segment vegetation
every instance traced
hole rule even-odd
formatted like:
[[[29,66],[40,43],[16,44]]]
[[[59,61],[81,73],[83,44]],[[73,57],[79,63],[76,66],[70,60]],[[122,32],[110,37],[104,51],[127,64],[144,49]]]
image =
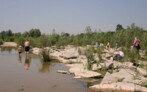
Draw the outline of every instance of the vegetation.
[[[75,35],[70,35],[69,33],[65,33],[57,34],[55,31],[55,29],[53,29],[53,34],[49,35],[43,34],[41,36],[41,33],[39,29],[32,29],[23,33],[14,33],[10,30],[6,31],[1,31],[0,34],[0,39],[4,41],[14,41],[18,43],[18,44],[22,44],[23,41],[20,41],[26,39],[32,40],[31,41],[33,44],[30,45],[35,46],[41,47],[44,46],[54,46],[52,45],[62,46],[69,45],[67,44],[78,46],[84,46],[88,44],[89,45],[94,45],[97,39],[98,43],[102,43],[106,44],[109,41],[111,43],[111,47],[114,47],[116,42],[118,42],[118,45],[122,47],[124,46],[128,48],[132,45],[133,42],[135,37],[138,37],[141,41],[141,49],[147,49],[147,31],[139,27],[135,26],[135,24],[133,24],[125,29],[121,26],[123,25],[118,24],[116,28],[116,31],[110,32],[112,31],[106,32],[102,32],[92,31],[89,25],[85,29],[85,33],[83,33]]]
[[[98,43],[102,43],[106,45],[107,41],[111,43],[111,47],[114,48],[117,41],[120,48],[121,46],[122,48],[122,49],[125,53],[125,57],[121,60],[124,61],[128,60],[129,57],[131,62],[137,62],[138,59],[141,59],[139,54],[136,54],[136,52],[130,52],[130,46],[131,46],[133,42],[135,37],[139,38],[141,41],[140,45],[142,50],[145,50],[147,55],[147,31],[137,26],[133,23],[131,25],[126,28],[122,28],[124,27],[120,24],[119,23],[116,27],[116,31],[102,32],[101,31],[97,32],[96,29],[94,32],[89,25],[85,29],[85,33],[81,33],[76,35],[72,35],[68,33],[65,33],[57,34],[55,29],[52,30],[53,33],[49,35],[43,34],[42,35],[39,29],[32,29],[23,33],[17,32],[19,33],[14,33],[10,30],[6,31],[1,31],[0,34],[0,44],[1,44],[5,41],[13,41],[23,46],[26,39],[27,39],[30,41],[31,45],[31,47],[38,47],[55,46],[53,45],[60,46],[64,46],[68,45],[81,46],[91,45],[95,45],[96,41],[98,41]],[[99,57],[101,61],[101,58],[100,49],[94,52],[98,52]]]
[[[49,56],[49,51],[47,51],[43,49],[42,53],[42,57],[44,62],[48,62],[51,61],[50,54]]]

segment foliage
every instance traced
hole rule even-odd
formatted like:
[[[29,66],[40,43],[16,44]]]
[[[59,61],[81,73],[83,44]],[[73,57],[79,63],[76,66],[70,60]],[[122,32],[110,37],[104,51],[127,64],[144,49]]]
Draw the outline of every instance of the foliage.
[[[47,51],[43,49],[42,52],[43,61],[46,62],[51,61],[51,59],[49,55],[49,51],[47,49]]]
[[[16,41],[19,45],[23,46],[25,41],[25,38],[23,37],[18,37],[20,38],[16,39]]]
[[[85,54],[87,58],[87,69],[90,70],[92,69],[92,66],[95,62],[93,52],[91,48],[87,49],[86,48]]]
[[[122,25],[121,24],[117,24],[116,29],[116,31],[123,30],[124,29]]]
[[[29,38],[32,46],[42,47],[49,46],[55,46],[53,45],[60,46],[73,45],[78,46],[95,45],[96,41],[98,41],[98,43],[102,43],[106,45],[109,41],[110,43],[112,48],[115,47],[116,42],[118,42],[118,46],[121,47],[125,47],[128,49],[129,49],[133,42],[135,37],[139,38],[141,42],[140,45],[142,50],[147,50],[147,31],[139,27],[135,26],[135,24],[133,23],[125,29],[123,28],[121,24],[118,24],[116,28],[116,29],[120,31],[113,32],[109,31],[110,32],[99,32],[95,31],[93,32],[90,26],[87,26],[85,29],[85,33],[81,33],[76,35],[70,35],[69,33],[65,33],[57,34],[55,29],[53,29],[53,33],[50,35],[42,34],[41,36],[41,33],[39,29],[32,29],[21,34],[22,33],[13,33],[11,30],[5,31],[0,32],[0,37],[3,41],[10,40],[14,37],[14,39],[13,40],[17,42],[22,44],[23,41],[24,43],[24,38],[25,40]],[[22,41],[21,40],[22,38]]]
[[[1,38],[0,40],[0,45],[4,44],[3,43],[3,40]]]
[[[6,37],[5,41],[10,42],[14,42],[15,38],[16,37],[11,37],[13,36],[10,37]]]

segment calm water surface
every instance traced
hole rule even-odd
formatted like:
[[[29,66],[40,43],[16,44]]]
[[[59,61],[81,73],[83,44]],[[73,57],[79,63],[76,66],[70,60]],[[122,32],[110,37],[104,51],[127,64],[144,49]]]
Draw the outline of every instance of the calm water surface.
[[[32,54],[30,54],[28,58],[26,58],[24,53],[22,53],[21,57],[18,56],[18,52],[17,51],[13,49],[8,49],[10,50],[0,50],[0,92],[94,92],[92,89],[91,91],[88,87],[93,84],[89,82],[86,81],[88,80],[81,79],[75,80],[77,79],[73,79],[73,75],[65,74],[60,74],[55,72],[58,70],[68,70],[68,68],[63,66],[65,65],[56,61],[52,61],[51,63],[42,63],[40,57]]]

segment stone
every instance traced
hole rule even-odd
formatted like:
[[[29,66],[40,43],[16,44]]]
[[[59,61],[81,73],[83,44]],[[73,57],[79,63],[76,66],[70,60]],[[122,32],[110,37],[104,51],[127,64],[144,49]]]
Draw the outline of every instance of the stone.
[[[82,71],[84,70],[84,66],[81,64],[72,64],[70,69],[69,70],[70,73],[75,73],[81,71]]]
[[[98,64],[93,64],[92,66],[92,70],[95,71],[99,69],[97,65]],[[100,66],[100,68],[101,68],[101,67]]]
[[[104,63],[100,63],[98,67],[98,69],[103,69],[101,68],[105,69],[109,69],[113,68],[113,62],[109,61],[111,62]]]
[[[147,76],[147,70],[137,67],[137,70],[141,75],[146,76]]]
[[[110,91],[114,91],[119,92],[117,91],[121,92],[132,91],[130,92],[138,91],[143,92],[147,92],[147,88],[139,86],[140,85],[136,85],[132,83],[122,82],[116,82],[118,83],[104,84],[99,84],[91,86],[90,89],[95,89],[101,91],[107,91],[105,92]]]
[[[101,82],[101,84],[109,84],[115,82],[117,82],[119,80],[113,76],[108,72],[107,72]]]
[[[101,74],[96,72],[85,70],[81,71],[79,71],[74,73],[76,77],[77,76],[83,78],[88,78],[101,77]]]
[[[143,65],[147,66],[147,61],[138,60],[139,62],[139,64],[143,64]]]
[[[58,70],[57,73],[66,74],[68,74],[68,71]]]
[[[111,75],[115,77],[116,78],[121,79],[125,79],[122,81],[127,82],[132,82],[134,80],[134,76],[137,74],[135,72],[129,69],[119,69],[118,68],[119,72],[112,73]]]
[[[99,43],[101,44],[99,45],[103,47],[105,45],[103,43]]]
[[[1,45],[0,46],[3,47],[17,47],[17,43],[13,42],[5,42]]]
[[[70,49],[66,49],[61,53],[63,53],[62,56],[66,59],[75,59],[79,56],[78,52],[76,48],[68,48]]]
[[[34,47],[36,48],[32,48],[32,53],[36,55],[40,55],[42,51],[42,49],[40,48]]]

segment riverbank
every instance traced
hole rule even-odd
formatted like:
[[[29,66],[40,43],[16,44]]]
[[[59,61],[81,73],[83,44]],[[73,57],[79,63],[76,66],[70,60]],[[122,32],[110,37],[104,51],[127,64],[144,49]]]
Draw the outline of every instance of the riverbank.
[[[94,57],[95,63],[92,63],[91,70],[89,70],[87,69],[88,63],[89,62],[87,56],[84,54],[87,49],[97,49],[93,47],[95,46],[89,45],[88,45],[85,47],[76,47],[69,45],[62,48],[53,47],[49,47],[43,48],[50,51],[50,56],[58,60],[63,63],[68,63],[64,66],[69,67],[70,67],[69,71],[64,71],[60,70],[60,73],[74,74],[76,76],[72,77],[75,79],[84,78],[95,78],[99,79],[102,78],[102,80],[100,84],[96,84],[90,87],[90,89],[101,90],[123,91],[137,91],[146,92],[147,90],[147,77],[146,79],[147,74],[146,70],[138,66],[136,66],[131,62],[129,60],[124,62],[118,61],[113,61],[113,54],[115,51],[115,49],[111,48],[109,49],[111,50],[103,49],[103,50],[101,54],[102,57],[100,58],[103,60],[100,60],[98,53],[93,53]],[[41,53],[41,48],[33,48],[32,50],[34,54],[40,55],[38,54]],[[105,69],[105,73],[102,74],[102,73]],[[80,49],[80,53],[79,51]]]
[[[90,89],[99,90],[123,91],[137,91],[146,92],[147,90],[147,77],[146,79],[147,74],[146,69],[141,68],[140,66],[142,64],[146,66],[147,66],[147,65],[146,61],[138,60],[140,65],[136,66],[129,59],[125,61],[113,61],[113,54],[115,51],[115,49],[111,48],[109,50],[105,49],[103,44],[101,44],[99,48],[102,47],[103,47],[101,53],[98,53],[96,48],[92,45],[88,45],[84,47],[75,47],[70,45],[63,47],[58,47],[54,46],[52,47],[38,48],[36,47],[31,49],[32,53],[36,55],[41,55],[42,48],[50,52],[49,53],[50,57],[55,58],[53,59],[58,59],[60,62],[65,63],[65,67],[69,67],[69,70],[67,71],[63,70],[59,70],[57,71],[58,73],[69,74],[74,74],[74,79],[84,78],[91,78],[102,79],[101,83],[93,85],[94,86],[89,87]],[[92,61],[89,61],[89,57],[84,54],[88,51],[93,57],[94,58],[90,60]],[[144,57],[144,54],[142,53],[139,54],[143,57]],[[89,65],[90,65],[91,69],[90,70],[88,69]],[[93,50],[92,54],[91,52],[91,50]],[[89,62],[92,62],[92,63],[89,64]]]

